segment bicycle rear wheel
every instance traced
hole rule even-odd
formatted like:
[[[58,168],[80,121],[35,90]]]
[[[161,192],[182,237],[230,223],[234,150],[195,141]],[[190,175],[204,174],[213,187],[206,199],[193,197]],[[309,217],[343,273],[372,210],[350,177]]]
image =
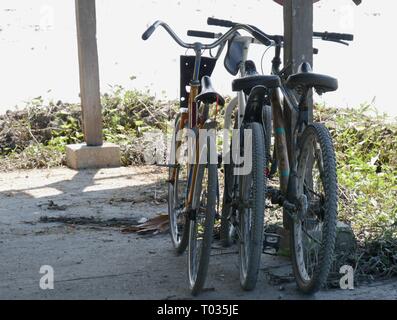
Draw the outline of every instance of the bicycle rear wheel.
[[[303,133],[301,141],[297,172],[297,196],[299,203],[299,212],[296,218],[291,220],[292,224],[291,233],[291,248],[293,269],[299,289],[306,293],[313,293],[319,290],[326,282],[331,265],[335,245],[338,197],[337,192],[337,179],[335,155],[331,137],[325,126],[321,124],[314,124],[307,127]]]
[[[264,196],[266,193],[266,178],[264,173],[265,163],[265,144],[263,130],[262,126],[258,123],[250,123],[244,128],[252,131],[252,147],[244,141],[243,146],[243,150],[245,157],[249,154],[252,158],[252,169],[250,173],[240,176],[240,181],[239,185],[240,191],[240,195],[239,199],[242,204],[239,209],[239,251],[240,281],[241,285],[244,290],[253,290],[256,285],[259,270],[263,244],[264,216]]]
[[[178,149],[176,143],[177,139],[182,140],[178,136],[181,118],[178,114],[175,123],[173,140],[171,149],[171,153],[178,164],[175,168],[170,168],[169,172],[168,195],[168,211],[170,223],[170,231],[171,239],[177,254],[183,253],[186,249],[188,245],[189,227],[190,220],[187,217],[184,211],[185,207],[185,202],[187,194],[187,187],[188,167],[186,162],[182,160],[181,153],[186,149],[179,147]]]

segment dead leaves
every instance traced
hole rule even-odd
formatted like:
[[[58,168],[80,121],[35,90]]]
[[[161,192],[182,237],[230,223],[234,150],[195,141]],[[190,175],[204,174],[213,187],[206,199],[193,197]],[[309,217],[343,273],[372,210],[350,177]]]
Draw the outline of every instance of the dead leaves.
[[[124,233],[135,233],[143,235],[144,234],[157,234],[166,232],[169,228],[169,219],[167,214],[162,214],[143,223],[136,226],[133,226],[122,229],[123,234]]]
[[[52,200],[47,201],[49,202],[41,203],[37,204],[38,207],[42,208],[43,206],[46,207],[47,210],[60,211],[64,211],[68,208],[67,207],[66,205],[61,205],[57,204]]]

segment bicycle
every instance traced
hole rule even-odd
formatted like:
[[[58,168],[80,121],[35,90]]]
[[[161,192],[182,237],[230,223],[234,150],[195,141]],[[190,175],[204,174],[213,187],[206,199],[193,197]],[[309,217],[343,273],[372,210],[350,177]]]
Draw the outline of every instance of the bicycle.
[[[209,117],[210,105],[215,104],[224,105],[224,98],[213,89],[210,77],[217,58],[204,58],[203,51],[218,48],[218,58],[226,43],[239,30],[245,30],[264,45],[270,45],[271,41],[250,26],[242,24],[237,24],[211,44],[193,43],[185,43],[178,37],[168,25],[161,21],[157,21],[142,34],[142,40],[147,40],[159,26],[163,27],[168,33],[181,47],[194,50],[195,56],[181,56],[182,75],[181,80],[181,108],[175,122],[171,153],[172,162],[168,165],[169,169],[169,179],[168,183],[169,191],[169,202],[168,209],[169,213],[171,238],[177,253],[181,254],[188,248],[188,277],[190,290],[193,295],[197,295],[203,288],[207,274],[212,240],[217,198],[218,182],[217,172],[218,158],[215,154],[214,141],[208,137],[204,137],[205,143],[200,146],[201,130],[207,131],[216,128],[216,121]],[[182,164],[178,161],[182,140],[180,134],[185,128],[193,132],[194,148],[193,163]],[[189,94],[185,88],[186,84],[190,86]],[[218,36],[211,34],[214,38]]]
[[[273,88],[279,87],[280,83],[278,76],[259,76],[256,71],[255,64],[247,59],[250,43],[264,44],[254,38],[236,33],[229,41],[229,43],[224,65],[228,72],[236,76],[240,71],[240,80],[233,81],[233,91],[238,92],[236,97],[227,106],[225,115],[224,134],[224,141],[228,141],[228,130],[232,129],[232,120],[234,111],[236,119],[233,126],[233,131],[238,136],[233,136],[231,145],[223,146],[231,150],[223,156],[230,161],[224,161],[224,192],[221,219],[220,238],[225,247],[232,244],[232,237],[237,239],[239,246],[239,257],[240,285],[245,290],[251,290],[255,288],[258,276],[262,251],[264,219],[264,203],[266,192],[267,178],[264,173],[269,158],[270,142],[271,135],[266,133],[271,120],[271,105],[264,105],[259,101],[263,95]],[[248,166],[245,162],[235,158],[247,154],[252,155],[248,167],[252,169],[242,171],[241,167]],[[212,37],[214,33],[196,31],[196,35],[202,37]],[[232,148],[234,140],[237,140],[237,150]],[[247,131],[251,133],[250,138],[243,135]],[[251,80],[256,80],[256,85],[251,86]],[[240,165],[236,165],[236,161],[240,161]],[[242,79],[245,75],[250,77]]]
[[[297,73],[288,76],[289,64],[280,70],[281,62],[280,56],[284,41],[283,36],[274,36],[266,34],[254,26],[250,26],[274,42],[275,54],[272,64],[272,75],[280,78],[280,84],[262,91],[258,96],[258,100],[264,106],[271,105],[271,116],[267,110],[263,118],[264,133],[267,134],[272,131],[269,117],[273,118],[273,131],[275,136],[272,169],[266,169],[268,178],[278,170],[280,189],[269,188],[266,192],[272,203],[279,205],[283,208],[284,227],[290,231],[290,241],[293,269],[297,284],[300,290],[306,293],[315,293],[325,284],[331,266],[335,243],[336,233],[338,193],[335,154],[331,136],[327,128],[322,124],[311,122],[309,118],[309,108],[307,103],[310,91],[314,88],[319,94],[337,90],[338,84],[336,79],[326,75],[313,73],[309,62],[302,62]],[[239,48],[233,50],[241,53],[235,65],[240,69],[241,78],[234,81],[234,87],[248,93],[254,91],[263,84],[262,76],[256,75],[256,70],[246,58],[249,45],[254,39],[238,39],[233,45]],[[227,202],[223,207],[227,209],[222,215],[224,243],[229,244],[233,241],[233,230],[236,226],[236,213],[239,209],[233,200],[239,197],[235,193],[224,197]],[[323,32],[315,32],[312,37],[344,44],[353,40],[353,35]],[[231,28],[237,23],[231,21],[208,18],[208,24]],[[291,131],[286,125],[285,108],[296,115],[296,121],[291,122]],[[236,181],[228,169],[228,181],[236,186]],[[244,96],[241,92],[238,99],[232,103],[244,104]],[[251,68],[251,75],[244,70],[247,66]],[[265,233],[265,238],[279,236]],[[280,90],[286,103],[281,102]],[[270,137],[266,137],[268,147]],[[269,165],[270,159],[265,164]]]
[[[240,131],[240,149],[244,152],[244,141],[242,132],[247,129],[252,130],[253,159],[252,157],[253,169],[248,176],[235,171],[237,164],[233,161],[224,165],[224,193],[221,220],[220,237],[224,246],[229,246],[237,239],[239,252],[240,285],[245,290],[253,290],[256,285],[259,271],[263,240],[265,198],[267,186],[267,178],[265,170],[269,157],[270,143],[267,125],[271,119],[271,107],[263,103],[262,97],[268,95],[270,90],[279,86],[280,82],[278,76],[259,76],[256,71],[254,61],[247,60],[249,48],[252,43],[262,44],[252,37],[236,34],[230,42],[225,59],[225,67],[229,73],[235,76],[239,73],[240,77],[233,82],[232,88],[238,95],[226,106],[226,120],[232,119],[232,113],[235,113],[235,120],[233,125],[230,120],[225,122],[224,129]],[[247,183],[251,178],[256,184],[251,186],[252,190],[251,200],[247,199]],[[214,20],[209,17],[209,25]],[[230,154],[235,154],[231,147]],[[253,121],[254,127],[250,127]],[[252,79],[256,83],[251,83]]]

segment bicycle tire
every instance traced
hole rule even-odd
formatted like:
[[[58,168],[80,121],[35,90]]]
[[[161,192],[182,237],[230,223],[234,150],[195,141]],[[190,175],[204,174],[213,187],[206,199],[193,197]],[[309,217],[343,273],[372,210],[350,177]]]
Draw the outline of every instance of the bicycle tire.
[[[204,187],[200,192],[200,203],[202,202],[201,197],[206,192],[205,212],[201,212],[201,204],[194,220],[190,220],[189,231],[188,260],[188,277],[190,290],[192,295],[195,296],[203,289],[206,279],[208,269],[213,237],[217,196],[217,164],[211,164],[208,157],[208,165],[200,164],[199,167],[200,172],[197,176],[197,180],[202,179],[198,182],[203,188],[203,183],[206,184],[206,190]],[[199,262],[196,261],[196,255],[199,227],[202,229],[201,234],[200,252],[197,254],[199,257]],[[198,218],[205,220],[199,223]],[[204,179],[207,174],[207,181]]]
[[[335,154],[331,136],[329,132],[323,124],[312,124],[305,129],[300,140],[297,176],[297,196],[305,200],[307,204],[304,216],[305,220],[291,219],[292,226],[290,230],[292,261],[293,269],[298,287],[302,292],[310,294],[317,292],[326,282],[332,262],[335,244],[336,234],[338,194],[336,166]],[[310,246],[314,248],[313,244],[317,244],[318,251],[316,257],[317,263],[312,267],[311,276],[309,276],[309,269],[304,260],[304,253],[307,259],[311,258],[311,254],[307,247],[311,249]],[[314,191],[315,187],[315,179],[318,175],[313,175],[314,162],[308,159],[312,156],[314,161],[320,160],[320,164],[317,165],[321,184],[317,183],[316,186],[322,187],[323,193],[320,191]],[[322,226],[321,237],[318,229],[314,226],[314,221],[319,221],[318,224]],[[313,178],[307,178],[307,165],[312,172]],[[309,145],[313,142],[314,147],[314,153],[310,153]],[[305,238],[301,237],[305,234]]]
[[[252,129],[252,170],[250,174],[244,176],[240,176],[240,201],[245,202],[250,201],[252,204],[252,210],[239,209],[239,229],[241,237],[239,240],[239,258],[240,280],[241,287],[245,290],[249,291],[255,288],[258,276],[263,246],[264,214],[264,196],[266,193],[266,178],[264,173],[265,155],[265,145],[262,125],[257,122],[246,124],[245,129]],[[249,195],[250,199],[252,191],[252,201],[247,198],[247,185],[250,186]],[[249,222],[251,229],[248,234],[245,222]],[[244,143],[244,154],[247,150],[246,146]],[[247,219],[247,212],[250,212],[249,219]]]

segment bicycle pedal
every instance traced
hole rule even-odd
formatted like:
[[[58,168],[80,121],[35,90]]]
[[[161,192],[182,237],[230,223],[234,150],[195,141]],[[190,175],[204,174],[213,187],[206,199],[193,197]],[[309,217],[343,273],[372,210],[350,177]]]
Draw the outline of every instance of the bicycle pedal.
[[[277,234],[273,233],[266,233],[265,231],[264,235],[263,244],[263,253],[270,254],[275,254],[279,251],[280,247],[281,236]]]

